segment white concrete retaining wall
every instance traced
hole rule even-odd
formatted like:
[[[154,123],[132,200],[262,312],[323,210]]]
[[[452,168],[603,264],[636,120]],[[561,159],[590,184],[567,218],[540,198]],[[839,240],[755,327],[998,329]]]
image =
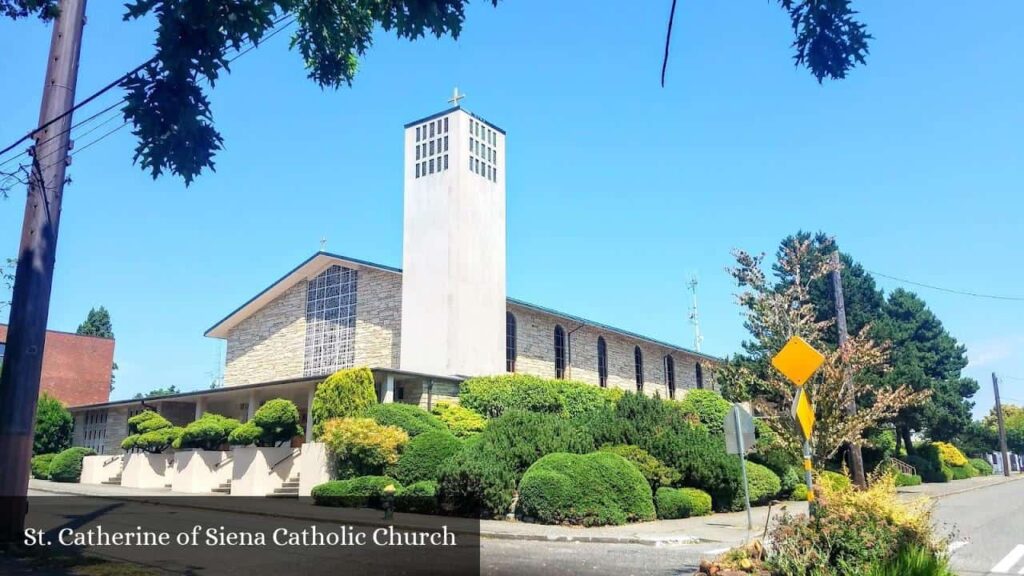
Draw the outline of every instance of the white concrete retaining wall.
[[[173,454],[129,453],[125,459],[121,485],[125,487],[136,488],[163,488],[168,484],[172,483],[173,473]]]
[[[115,477],[121,472],[124,461],[124,455],[111,455],[101,455],[87,456],[83,459],[80,483],[85,484],[100,484]]]
[[[310,496],[313,487],[330,480],[331,458],[328,450],[325,444],[320,442],[303,443],[301,461],[299,469],[300,475],[299,497]]]
[[[175,452],[174,476],[171,480],[172,491],[176,492],[196,494],[201,493],[209,493],[220,484],[226,482],[232,478],[232,464],[227,461],[231,453],[226,451],[184,450]]]
[[[231,495],[256,496],[264,496],[271,493],[285,481],[299,472],[302,459],[301,449],[288,446],[276,447],[259,447],[247,446],[233,448],[233,452]]]

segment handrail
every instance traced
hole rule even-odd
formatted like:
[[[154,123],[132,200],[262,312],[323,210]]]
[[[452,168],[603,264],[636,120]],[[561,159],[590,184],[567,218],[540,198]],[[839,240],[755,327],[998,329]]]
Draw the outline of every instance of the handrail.
[[[102,467],[105,467],[112,463],[116,461],[121,460],[122,456],[112,456],[112,457],[103,462]]]
[[[293,448],[290,453],[271,466],[270,470],[267,475],[272,475],[275,471],[278,466],[287,460],[293,458],[301,452],[301,448]]]
[[[227,456],[227,458],[226,458],[215,466],[215,469],[219,469],[218,470],[233,460],[233,453]]]
[[[916,468],[913,466],[903,461],[893,457],[889,457],[888,459],[891,464],[896,467],[896,469],[902,473],[910,475],[916,475]]]

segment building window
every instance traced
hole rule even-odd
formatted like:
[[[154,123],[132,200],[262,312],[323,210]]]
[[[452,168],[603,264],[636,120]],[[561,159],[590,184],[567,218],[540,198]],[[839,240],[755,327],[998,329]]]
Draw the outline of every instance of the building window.
[[[432,122],[429,125],[429,137],[434,137],[435,135],[435,126]]]
[[[515,372],[515,365],[517,354],[517,344],[516,340],[517,336],[517,325],[515,316],[510,312],[506,312],[506,368],[507,372]]]
[[[702,366],[700,362],[697,362],[695,366],[696,385],[698,389],[703,389],[704,387]]]
[[[5,348],[6,344],[4,342],[0,342],[0,363],[1,365],[5,354]]]
[[[415,167],[415,174],[416,178],[419,178],[420,176],[420,166],[418,162]]]
[[[338,265],[334,265],[307,282],[304,376],[318,376],[330,374],[342,368],[350,367],[354,364],[356,303],[358,272]]]
[[[417,127],[416,130],[416,140],[418,143],[421,139],[421,127]]]
[[[447,115],[445,118],[444,116],[444,131],[447,132],[448,132],[449,128],[449,123]]]
[[[444,169],[447,170],[448,168],[448,156],[446,153],[443,157]]]
[[[643,355],[639,346],[635,346],[634,350],[635,372],[636,389],[640,393],[643,389],[644,382],[643,369]]]
[[[667,386],[669,398],[674,399],[676,388],[674,358],[670,355],[666,355],[664,359],[665,381]]]
[[[555,377],[562,380],[565,376],[566,360],[566,337],[564,329],[560,325],[556,325],[554,331]]]
[[[607,387],[608,372],[606,340],[602,337],[599,337],[597,343],[597,357],[598,367],[599,383],[600,387]]]
[[[448,136],[446,135],[443,140],[443,149],[446,153],[448,150]]]
[[[430,159],[429,162],[429,173],[432,174],[434,173],[434,159]]]

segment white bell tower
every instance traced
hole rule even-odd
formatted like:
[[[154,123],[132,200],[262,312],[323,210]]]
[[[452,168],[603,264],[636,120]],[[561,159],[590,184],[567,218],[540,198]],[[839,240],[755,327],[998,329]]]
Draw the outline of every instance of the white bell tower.
[[[448,109],[405,125],[403,274],[401,350],[400,369],[439,375],[481,375],[502,373],[505,369],[506,267],[505,131],[462,108],[459,102],[463,97],[456,87]]]

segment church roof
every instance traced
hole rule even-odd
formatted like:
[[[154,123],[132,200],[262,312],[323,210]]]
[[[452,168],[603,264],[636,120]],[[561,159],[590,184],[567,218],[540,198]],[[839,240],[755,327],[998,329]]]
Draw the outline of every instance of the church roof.
[[[230,329],[250,315],[272,301],[293,286],[296,282],[316,275],[332,264],[343,263],[355,268],[370,268],[400,274],[402,269],[322,251],[320,251],[307,259],[208,329],[203,335],[210,337],[226,338]],[[592,327],[703,357],[713,361],[721,361],[720,358],[692,350],[688,348],[619,328],[513,298],[507,298],[508,303]]]

